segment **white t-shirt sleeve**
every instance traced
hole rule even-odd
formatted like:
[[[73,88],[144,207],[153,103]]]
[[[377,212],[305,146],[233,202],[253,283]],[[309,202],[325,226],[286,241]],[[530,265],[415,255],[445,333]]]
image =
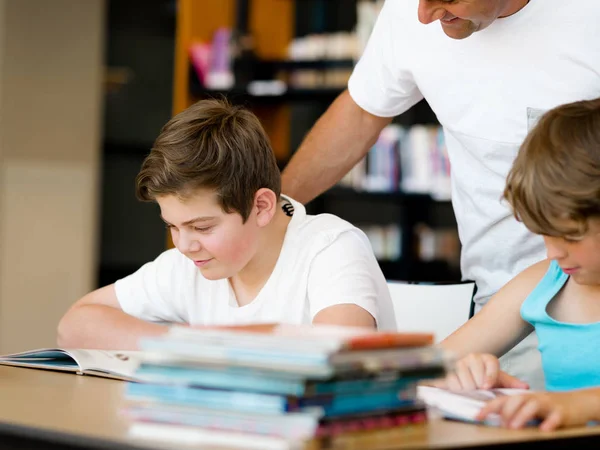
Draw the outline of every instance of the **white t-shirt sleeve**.
[[[381,288],[387,289],[384,278],[374,256],[367,237],[358,228],[342,232],[333,242],[318,253],[311,262],[308,283],[308,293],[311,322],[318,312],[328,307],[340,304],[354,304],[360,306],[372,315],[379,324],[378,296]]]
[[[153,261],[147,263],[131,275],[119,280],[114,284],[117,298],[123,311],[130,315],[143,320],[157,322],[186,322],[179,313],[175,302],[181,300],[182,288],[186,274],[185,258],[175,248],[164,252]]]
[[[387,0],[382,8],[363,54],[355,67],[349,80],[348,89],[353,100],[364,110],[374,115],[382,117],[392,117],[403,113],[423,98],[414,81],[412,74],[403,68],[402,59],[409,58],[407,49],[410,44],[410,32],[403,32],[403,15],[412,14],[416,15],[418,11],[399,4],[405,0]]]

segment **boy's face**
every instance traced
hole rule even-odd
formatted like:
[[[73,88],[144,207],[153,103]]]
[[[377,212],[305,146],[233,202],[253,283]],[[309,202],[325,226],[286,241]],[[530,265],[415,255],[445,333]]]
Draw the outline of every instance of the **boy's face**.
[[[174,195],[161,196],[156,198],[161,210],[161,216],[170,230],[173,242],[179,251],[193,261],[200,270],[205,278],[212,280],[228,278],[240,272],[256,254],[259,243],[259,236],[260,226],[250,217],[244,224],[240,213],[225,213],[219,205],[215,191],[202,188],[189,198],[184,200]]]
[[[600,219],[591,219],[589,222],[589,228],[586,234],[581,236],[572,236],[558,237],[544,236],[545,245],[546,245],[548,258],[556,260],[565,273],[571,276],[578,284],[591,285],[600,285]]]

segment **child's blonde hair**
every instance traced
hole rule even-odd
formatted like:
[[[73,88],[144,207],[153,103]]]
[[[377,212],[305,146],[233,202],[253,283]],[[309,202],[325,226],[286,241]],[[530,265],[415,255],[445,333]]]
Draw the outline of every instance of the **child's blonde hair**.
[[[587,231],[589,218],[600,217],[600,99],[570,103],[554,108],[546,113],[524,141],[508,175],[504,196],[512,207],[515,217],[534,233],[550,236],[582,235]]]

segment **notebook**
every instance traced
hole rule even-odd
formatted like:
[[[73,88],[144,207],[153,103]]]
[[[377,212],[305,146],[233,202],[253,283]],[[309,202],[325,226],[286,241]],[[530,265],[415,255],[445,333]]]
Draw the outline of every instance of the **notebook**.
[[[432,412],[436,413],[447,419],[473,423],[480,423],[493,426],[500,426],[500,417],[495,414],[491,414],[483,421],[476,420],[476,416],[485,404],[487,402],[500,396],[525,394],[533,391],[522,389],[502,389],[478,390],[462,392],[453,392],[438,388],[426,386],[419,386],[417,392],[418,398],[424,402]]]

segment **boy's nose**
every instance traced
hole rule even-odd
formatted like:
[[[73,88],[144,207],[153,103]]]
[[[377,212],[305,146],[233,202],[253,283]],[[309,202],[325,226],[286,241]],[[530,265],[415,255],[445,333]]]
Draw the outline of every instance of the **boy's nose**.
[[[178,240],[177,245],[176,245],[179,251],[184,254],[192,253],[200,251],[202,247],[200,242],[196,239],[192,238],[192,237],[185,234],[186,233],[181,233]]]
[[[434,2],[430,0],[419,0],[418,13],[418,18],[420,22],[424,24],[428,24],[441,19],[446,15],[446,10],[442,7]]]
[[[561,259],[568,255],[567,254],[566,250],[562,244],[561,246],[560,238],[554,237],[544,236],[545,245],[547,250],[547,255],[548,259],[560,260]]]

